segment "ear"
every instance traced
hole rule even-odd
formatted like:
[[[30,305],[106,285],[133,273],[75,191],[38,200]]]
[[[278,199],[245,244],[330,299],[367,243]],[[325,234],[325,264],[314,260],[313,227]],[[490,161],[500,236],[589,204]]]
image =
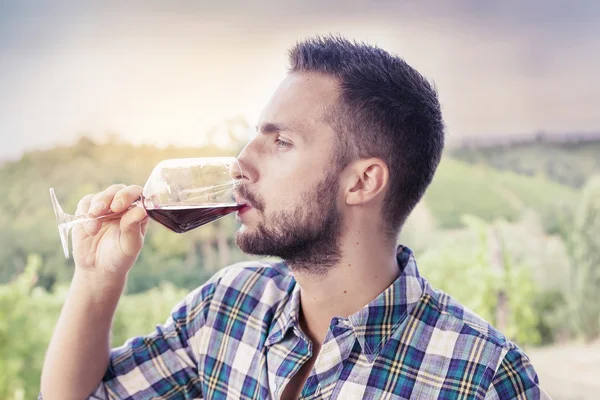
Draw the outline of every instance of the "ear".
[[[389,176],[389,171],[385,162],[378,158],[370,158],[356,161],[351,167],[349,171],[346,188],[345,200],[348,205],[361,205],[370,202],[384,192],[388,184]]]

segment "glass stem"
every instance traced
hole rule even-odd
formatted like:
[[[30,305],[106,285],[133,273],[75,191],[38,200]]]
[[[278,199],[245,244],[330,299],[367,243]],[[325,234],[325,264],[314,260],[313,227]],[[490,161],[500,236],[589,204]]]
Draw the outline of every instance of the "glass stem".
[[[73,225],[93,220],[107,221],[121,217],[127,211],[134,207],[143,207],[141,195],[127,210],[116,213],[112,212],[96,217],[90,216],[90,214],[80,215],[72,215],[64,213],[57,199],[53,187],[49,190],[52,203],[56,218],[57,225],[59,233],[64,254],[67,259],[69,259],[69,232]]]
[[[95,217],[88,214],[78,215],[74,215],[64,214],[64,218],[63,223],[67,225],[68,229],[78,223],[82,223],[94,220],[103,221],[108,221],[120,218],[124,214],[131,209],[135,207],[143,207],[141,200],[140,198],[132,203],[131,206],[124,210],[119,212],[114,212],[110,211],[106,214]]]

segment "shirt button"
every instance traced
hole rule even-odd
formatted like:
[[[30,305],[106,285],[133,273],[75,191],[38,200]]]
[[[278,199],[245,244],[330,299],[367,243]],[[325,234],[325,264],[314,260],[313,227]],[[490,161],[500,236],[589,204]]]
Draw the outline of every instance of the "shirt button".
[[[345,318],[339,318],[337,322],[337,326],[345,328],[351,328],[352,326],[351,321]]]

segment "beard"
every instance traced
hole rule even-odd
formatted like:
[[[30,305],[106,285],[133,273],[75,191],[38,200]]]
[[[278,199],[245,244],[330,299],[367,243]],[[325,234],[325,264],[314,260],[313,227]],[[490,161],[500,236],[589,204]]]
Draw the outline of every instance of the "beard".
[[[264,201],[259,196],[244,191],[245,197],[250,203],[263,217],[263,221],[259,222],[257,228],[251,232],[237,232],[236,240],[238,247],[246,253],[255,255],[280,257],[290,266],[291,271],[303,271],[323,276],[341,260],[340,241],[342,226],[342,216],[336,205],[336,200],[338,189],[338,173],[330,173],[325,179],[317,184],[300,198],[300,205],[292,210],[281,211],[271,216],[267,217],[264,212]]]

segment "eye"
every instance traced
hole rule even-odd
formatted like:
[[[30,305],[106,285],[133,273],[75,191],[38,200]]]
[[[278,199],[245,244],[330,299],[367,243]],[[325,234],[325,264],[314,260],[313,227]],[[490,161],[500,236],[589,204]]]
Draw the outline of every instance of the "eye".
[[[283,140],[280,139],[282,138],[278,138],[275,140],[275,144],[279,147],[284,148],[288,148],[292,146],[292,144]]]

